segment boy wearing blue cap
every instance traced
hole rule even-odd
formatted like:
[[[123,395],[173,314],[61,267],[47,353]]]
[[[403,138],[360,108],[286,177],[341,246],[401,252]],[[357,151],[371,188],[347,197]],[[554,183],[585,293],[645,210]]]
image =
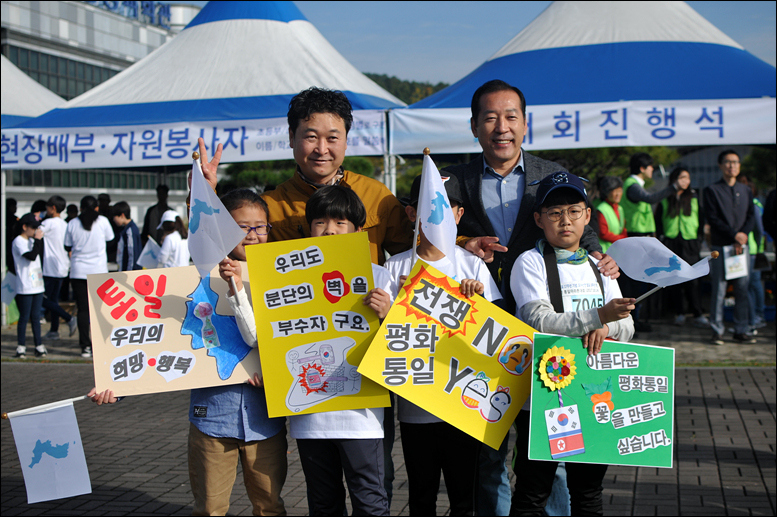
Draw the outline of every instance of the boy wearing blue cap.
[[[516,316],[540,332],[581,337],[588,354],[598,354],[606,337],[627,342],[634,334],[633,321],[629,313],[634,309],[635,299],[622,298],[617,282],[600,274],[595,262],[580,245],[580,239],[591,216],[582,179],[568,172],[556,172],[539,181],[534,212],[535,223],[544,231],[545,237],[537,242],[535,248],[520,255],[513,266],[510,284],[516,303]],[[529,404],[528,399],[515,421],[519,434],[516,444],[514,468],[516,483],[510,515],[540,515],[550,494],[557,463],[528,460]],[[566,467],[572,514],[602,514],[602,481],[608,466],[567,462]]]

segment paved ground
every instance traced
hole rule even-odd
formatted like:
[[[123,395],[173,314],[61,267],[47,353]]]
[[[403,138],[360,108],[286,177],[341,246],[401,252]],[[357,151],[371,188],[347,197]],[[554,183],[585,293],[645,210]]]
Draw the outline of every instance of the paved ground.
[[[610,467],[605,480],[605,514],[614,515],[775,515],[775,508],[775,328],[773,323],[759,333],[758,345],[706,345],[710,330],[654,324],[654,332],[637,337],[634,341],[676,348],[678,364],[694,366],[677,368],[675,456],[674,469]],[[4,515],[190,515],[192,502],[186,463],[188,392],[166,394],[129,397],[117,405],[98,407],[86,401],[75,404],[93,489],[92,494],[29,506],[9,422],[1,423],[0,450],[2,455],[0,512]],[[8,412],[83,394],[94,384],[90,361],[73,364],[10,360],[15,348],[15,328],[2,329],[1,411]],[[303,476],[294,441],[289,441],[289,473],[283,494],[289,515],[307,515],[307,504]],[[407,515],[407,488],[398,430],[393,456],[396,468],[395,495],[391,510],[392,515]],[[80,361],[78,345],[73,339],[49,343],[49,361]],[[251,514],[251,508],[243,487],[238,481],[233,492],[230,515]],[[765,368],[704,368],[708,363],[764,363],[773,365]],[[438,514],[448,513],[447,499],[443,488],[438,503]]]

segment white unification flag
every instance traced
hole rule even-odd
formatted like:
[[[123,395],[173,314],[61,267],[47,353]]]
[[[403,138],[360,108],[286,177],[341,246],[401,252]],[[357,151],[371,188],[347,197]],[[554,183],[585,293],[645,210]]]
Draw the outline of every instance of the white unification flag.
[[[152,238],[150,236],[140,255],[136,263],[147,269],[154,269],[159,267],[159,259],[161,248],[159,244]]]
[[[245,237],[245,233],[236,223],[205,179],[198,160],[194,160],[192,172],[192,179],[190,205],[188,246],[190,255],[202,278],[206,277],[214,267],[226,257]]]
[[[455,254],[457,227],[451,207],[443,181],[437,168],[429,155],[424,155],[422,173],[417,210],[417,215],[420,227],[428,241],[442,252],[453,265],[454,275],[456,270]]]
[[[633,279],[663,287],[679,284],[707,275],[709,271],[709,258],[703,259],[692,266],[680,258],[654,237],[631,237],[616,241],[607,249],[607,254],[613,258],[624,273]]]
[[[92,493],[91,484],[77,421],[72,401],[68,400],[54,407],[47,405],[45,409],[39,412],[15,415],[9,412],[9,417],[25,483],[29,504]]]

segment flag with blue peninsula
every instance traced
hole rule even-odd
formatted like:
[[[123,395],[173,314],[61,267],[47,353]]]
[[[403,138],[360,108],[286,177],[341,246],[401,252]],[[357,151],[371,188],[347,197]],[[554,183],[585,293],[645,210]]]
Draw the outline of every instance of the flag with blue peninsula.
[[[443,253],[453,265],[452,271],[456,271],[455,262],[455,255],[457,228],[450,201],[444,184],[449,178],[442,178],[430,155],[425,155],[423,161],[422,172],[417,210],[421,230],[430,243]]]
[[[39,412],[16,415],[10,412],[9,417],[25,483],[29,504],[91,493],[91,484],[75,412],[71,400],[60,406]]]
[[[653,237],[629,237],[615,242],[607,249],[607,254],[613,258],[624,273],[633,279],[663,287],[679,284],[707,275],[709,271],[709,258],[703,259],[694,265],[690,265],[665,246],[657,239]]]
[[[198,160],[194,160],[192,172],[191,197],[190,204],[188,246],[191,257],[200,275],[204,279],[214,267],[230,253],[245,237],[245,233],[236,223],[205,179]]]

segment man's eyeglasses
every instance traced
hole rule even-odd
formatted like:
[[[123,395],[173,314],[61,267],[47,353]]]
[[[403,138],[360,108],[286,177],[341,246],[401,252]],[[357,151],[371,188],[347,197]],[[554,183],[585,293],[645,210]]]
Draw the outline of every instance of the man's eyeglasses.
[[[740,161],[723,161],[722,164],[727,166],[728,165],[739,165],[740,163]]]
[[[571,220],[575,220],[580,219],[586,211],[582,208],[574,206],[567,209],[552,209],[541,213],[546,214],[551,221],[555,222],[559,221],[564,213],[566,212]]]
[[[261,236],[268,235],[270,230],[272,229],[272,226],[268,224],[269,225],[260,225],[255,227],[244,225],[238,225],[246,234],[250,234],[253,230],[257,236]]]

